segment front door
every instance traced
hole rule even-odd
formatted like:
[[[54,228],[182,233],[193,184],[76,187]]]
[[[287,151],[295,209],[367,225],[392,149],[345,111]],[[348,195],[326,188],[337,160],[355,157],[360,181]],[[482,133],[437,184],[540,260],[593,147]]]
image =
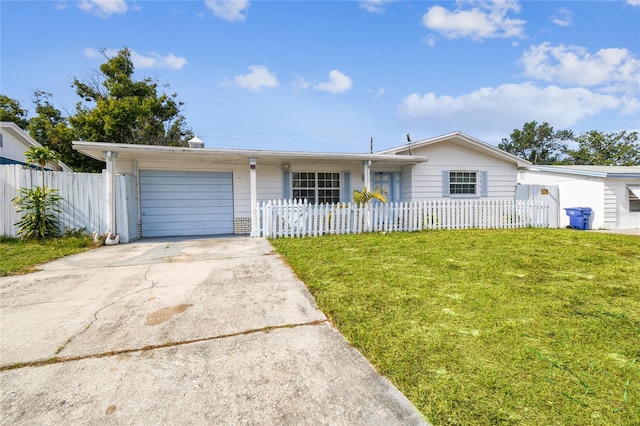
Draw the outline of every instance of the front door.
[[[401,202],[401,187],[400,172],[373,172],[373,189],[380,187],[385,191],[387,202]]]

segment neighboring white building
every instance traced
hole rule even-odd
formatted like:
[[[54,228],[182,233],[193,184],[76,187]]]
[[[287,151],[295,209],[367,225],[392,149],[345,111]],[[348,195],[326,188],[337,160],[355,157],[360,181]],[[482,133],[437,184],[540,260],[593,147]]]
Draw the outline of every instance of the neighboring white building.
[[[16,164],[27,165],[27,161],[24,154],[31,147],[41,147],[43,146],[33,139],[27,132],[23,130],[16,124],[12,122],[0,122],[0,164]],[[49,170],[53,170],[71,172],[72,170],[62,162],[50,163],[46,165]]]
[[[522,184],[549,185],[556,185],[559,189],[560,209],[561,213],[560,223],[563,227],[569,225],[569,217],[564,214],[564,208],[587,207],[592,209],[590,224],[590,229],[619,229],[640,228],[640,166],[536,166],[519,171],[518,182]]]
[[[189,148],[76,141],[73,148],[93,158],[107,162],[107,179],[113,181],[116,175],[128,175],[135,183],[134,196],[124,198],[114,193],[106,195],[111,217],[116,218],[116,209],[125,209],[132,218],[129,229],[136,230],[128,239],[156,236],[190,236],[233,233],[242,234],[257,229],[256,202],[278,199],[305,199],[312,203],[351,202],[353,189],[385,187],[389,201],[414,201],[443,198],[489,198],[497,200],[514,200],[519,168],[528,167],[530,163],[483,142],[458,132],[449,134],[370,154],[358,154],[227,149]],[[116,229],[115,223],[109,223],[109,229]]]

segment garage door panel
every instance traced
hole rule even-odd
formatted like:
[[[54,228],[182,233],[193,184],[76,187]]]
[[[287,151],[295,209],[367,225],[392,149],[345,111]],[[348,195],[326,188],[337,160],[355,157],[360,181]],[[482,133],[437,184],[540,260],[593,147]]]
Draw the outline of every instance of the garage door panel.
[[[153,222],[157,223],[162,222],[166,222],[168,218],[175,222],[186,222],[209,221],[215,220],[216,221],[224,221],[227,219],[212,219],[220,215],[228,215],[233,213],[232,207],[224,210],[219,209],[209,213],[198,211],[198,213],[186,214],[180,212],[174,213],[170,211],[174,209],[162,210],[158,210],[153,213],[145,214],[144,217],[145,222],[149,223]]]
[[[163,223],[159,222],[148,222],[148,227],[146,228],[150,231],[175,230],[186,230],[190,229],[197,230],[203,229],[214,230],[225,224],[225,221],[207,220],[201,220],[203,221],[185,222],[173,222],[168,224],[168,226],[163,226]],[[213,233],[210,230],[209,234]],[[197,234],[200,235],[206,235],[204,234]]]
[[[165,236],[180,237],[205,236],[212,235],[219,235],[222,233],[218,232],[218,228],[206,228],[198,227],[200,228],[178,229],[164,229],[157,230],[151,229],[147,229],[144,234],[144,237],[167,237]]]
[[[231,184],[225,185],[220,184],[212,185],[207,185],[177,184],[175,182],[172,184],[159,185],[141,184],[147,192],[164,194],[177,192],[184,193],[188,193],[195,197],[198,194],[220,194],[227,193],[227,187]]]
[[[146,210],[147,214],[152,209],[175,208],[184,208],[184,200],[177,199],[166,201],[162,199],[156,199],[154,200],[148,200],[145,204],[147,208]],[[189,206],[195,208],[203,207],[201,208],[212,207],[233,207],[233,203],[231,199],[225,200],[199,199],[201,200],[189,200]]]
[[[233,184],[232,173],[228,172],[149,171],[142,170],[140,176],[142,215],[142,235],[147,237],[162,236],[185,236],[223,234],[233,233]]]
[[[154,192],[145,194],[145,200],[149,201],[158,200],[168,200],[172,199],[177,200],[192,200],[213,199],[215,196],[215,199],[232,200],[233,198],[232,194],[224,192],[195,193],[187,191],[181,191],[179,192]]]

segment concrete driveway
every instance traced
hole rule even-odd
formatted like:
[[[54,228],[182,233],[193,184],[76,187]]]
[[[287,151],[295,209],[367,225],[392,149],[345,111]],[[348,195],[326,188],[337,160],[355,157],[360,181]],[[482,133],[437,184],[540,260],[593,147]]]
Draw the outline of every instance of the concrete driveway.
[[[233,238],[191,240],[152,240],[101,248],[46,264],[41,271],[26,275],[0,278],[0,423],[5,424],[121,424],[364,425],[406,425],[426,423],[408,400],[343,339],[317,308],[312,297],[265,239]]]

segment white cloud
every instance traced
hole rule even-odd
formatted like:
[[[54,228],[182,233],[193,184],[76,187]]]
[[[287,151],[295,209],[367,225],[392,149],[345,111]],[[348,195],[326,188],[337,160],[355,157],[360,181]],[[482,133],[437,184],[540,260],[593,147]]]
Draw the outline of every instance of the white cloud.
[[[432,30],[441,33],[450,39],[468,37],[478,41],[489,38],[500,38],[523,37],[525,21],[507,17],[508,12],[520,12],[520,4],[514,0],[490,0],[479,2],[469,2],[457,1],[458,6],[454,11],[450,11],[439,5],[430,7],[422,19],[423,25]],[[467,3],[474,7],[466,7]]]
[[[250,73],[234,77],[234,84],[244,89],[257,90],[265,87],[270,88],[277,87],[279,84],[275,75],[270,72],[264,65],[254,65],[249,67]]]
[[[578,46],[553,46],[549,43],[543,43],[536,46],[532,46],[522,54],[520,62],[524,68],[523,75],[541,80],[558,82],[570,85],[597,86],[606,86],[601,89],[612,91],[625,91],[638,92],[640,79],[640,59],[626,49],[622,48],[607,48],[598,50],[595,54],[589,53],[586,48]]]
[[[95,48],[85,48],[83,51],[83,55],[88,58],[96,58],[101,56],[101,54],[99,50]]]
[[[313,87],[317,90],[326,91],[335,95],[342,93],[352,88],[352,82],[351,78],[341,72],[337,70],[332,70],[329,74],[329,81],[317,84]]]
[[[551,17],[552,22],[558,26],[567,27],[572,24],[572,12],[565,8],[560,8],[556,13],[556,14]]]
[[[374,98],[379,98],[383,96],[385,94],[386,90],[385,88],[381,88],[376,90],[371,89],[367,89],[366,92],[374,96],[372,97]]]
[[[294,81],[292,82],[292,86],[296,89],[302,90],[306,90],[310,88],[312,84],[311,82],[307,81],[304,77],[296,75]]]
[[[385,6],[389,3],[396,1],[397,0],[359,0],[360,7],[370,12],[375,13],[384,13],[385,9]]]
[[[125,0],[83,0],[78,4],[79,8],[86,12],[94,14],[105,18],[115,14],[123,14],[127,12],[128,8],[127,4]]]
[[[632,103],[625,104],[624,100],[611,95],[595,93],[585,88],[561,88],[557,86],[540,87],[530,82],[519,84],[507,84],[496,87],[487,87],[459,96],[439,96],[434,93],[419,94],[415,93],[405,97],[398,107],[398,114],[403,120],[415,123],[436,122],[440,125],[450,123],[451,128],[460,129],[459,123],[464,123],[474,128],[481,128],[487,130],[499,128],[504,129],[505,123],[512,123],[517,128],[524,122],[533,120],[547,121],[558,127],[568,128],[584,118],[594,116],[606,110],[627,109],[626,113],[634,113]]]
[[[250,2],[249,0],[206,0],[205,3],[208,8],[218,17],[228,21],[244,21],[246,17],[246,12],[249,6]]]
[[[131,54],[131,58],[136,68],[160,68],[176,70],[183,68],[187,63],[186,58],[174,56],[171,52],[166,57],[152,51],[148,56],[142,55],[132,50]]]
[[[640,0],[627,0],[627,4],[634,6],[640,6]]]
[[[426,44],[430,47],[435,47],[436,43],[436,41],[435,37],[431,36],[424,38],[423,41]]]
[[[130,50],[131,54],[131,59],[135,68],[153,68],[178,70],[184,67],[188,63],[185,57],[178,57],[170,53],[170,54],[163,56],[160,54],[152,52],[147,56],[140,54],[134,50]],[[104,55],[99,49],[93,48],[85,48],[83,51],[83,55],[88,58],[104,58],[105,56],[109,58],[116,56],[118,53],[119,49],[104,49]]]

